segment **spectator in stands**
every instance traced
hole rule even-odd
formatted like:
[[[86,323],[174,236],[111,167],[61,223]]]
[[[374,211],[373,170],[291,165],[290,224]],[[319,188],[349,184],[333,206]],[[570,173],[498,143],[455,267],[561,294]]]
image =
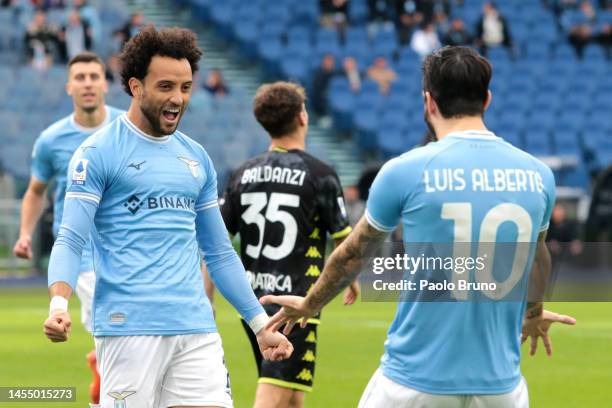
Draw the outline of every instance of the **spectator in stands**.
[[[368,0],[368,2],[370,21],[374,23],[385,23],[393,20],[392,19],[394,9],[393,0]]]
[[[87,22],[89,24],[92,34],[93,43],[97,43],[102,40],[102,26],[100,18],[97,9],[89,4],[87,0],[72,0],[72,4],[74,9],[78,10],[81,16],[82,20]]]
[[[70,11],[67,24],[63,26],[59,33],[60,51],[64,62],[67,62],[75,56],[85,51],[91,50],[92,46],[92,33],[88,22],[82,20],[79,12],[76,8]]]
[[[116,33],[119,37],[122,42],[122,46],[131,38],[141,31],[145,24],[144,17],[141,13],[137,12],[131,15],[129,20],[123,27],[116,31]]]
[[[322,15],[321,20],[321,25],[328,27],[335,27],[339,32],[344,33],[348,19],[348,10],[349,4],[348,0],[320,0],[320,7]]]
[[[423,21],[423,14],[417,10],[415,0],[397,0],[395,10],[396,18],[396,29],[398,33],[400,44],[408,44],[415,29],[421,25]]]
[[[369,78],[378,83],[380,94],[387,95],[389,91],[392,82],[397,79],[397,74],[393,69],[389,67],[385,58],[383,57],[377,57],[374,62],[372,66],[368,69],[367,73]]]
[[[28,60],[36,69],[45,69],[53,63],[53,55],[59,48],[58,32],[46,23],[46,13],[42,10],[38,10],[35,14],[31,22],[28,27],[24,38]]]
[[[112,84],[121,84],[121,67],[118,53],[114,53],[106,62],[106,70],[105,75],[108,82]]]
[[[570,43],[574,46],[578,55],[582,56],[583,50],[586,45],[594,39],[594,27],[597,19],[597,15],[594,6],[587,0],[585,0],[580,3],[578,10],[573,10],[565,12],[561,18],[563,27],[567,30]]]
[[[354,185],[349,185],[344,190],[344,194],[346,202],[346,209],[349,222],[351,226],[355,226],[356,224],[363,215],[365,211],[365,202],[360,199],[359,191],[358,187]]]
[[[336,72],[336,64],[334,54],[326,54],[323,58],[321,64],[315,73],[313,78],[312,95],[312,106],[315,112],[319,115],[325,115],[327,111],[327,94],[329,82]]]
[[[605,49],[608,59],[612,58],[612,23],[605,23],[601,28],[600,32],[596,36],[595,40]]]
[[[576,255],[581,253],[583,248],[582,243],[579,239],[578,226],[576,222],[567,218],[565,208],[561,203],[557,203],[553,209],[546,240],[552,255],[561,256],[566,254],[569,249],[569,254]]]
[[[64,0],[31,0],[32,5],[36,7],[37,9],[46,11],[47,10],[54,8],[59,8],[61,9],[66,7],[66,1]]]
[[[343,68],[344,74],[348,80],[351,91],[356,93],[360,91],[361,87],[361,76],[357,64],[356,60],[352,57],[346,57],[343,61]]]
[[[416,7],[417,11],[423,15],[423,22],[431,22],[435,20],[436,16],[441,15],[449,15],[451,10],[450,0],[415,0]]]
[[[486,2],[483,7],[483,13],[478,22],[476,28],[476,43],[481,49],[481,53],[486,54],[486,50],[491,47],[496,47],[502,45],[511,50],[513,45],[508,23],[503,15],[498,10],[496,6],[493,2]]]
[[[211,95],[217,97],[221,97],[227,95],[229,91],[222,74],[219,69],[213,68],[209,72],[206,80],[202,87]]]
[[[455,18],[452,22],[450,28],[444,37],[444,44],[451,46],[458,46],[467,45],[471,44],[473,40],[470,34],[465,27],[463,21],[459,18]]]
[[[425,22],[422,27],[414,32],[410,43],[410,47],[423,58],[436,49],[442,47],[437,33],[434,24],[430,22]]]

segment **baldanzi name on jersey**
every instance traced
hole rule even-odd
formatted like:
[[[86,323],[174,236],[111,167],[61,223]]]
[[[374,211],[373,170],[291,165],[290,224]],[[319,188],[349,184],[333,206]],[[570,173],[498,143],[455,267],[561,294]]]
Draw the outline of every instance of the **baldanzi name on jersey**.
[[[299,186],[303,185],[305,179],[306,173],[304,170],[293,169],[284,167],[275,167],[265,165],[267,166],[261,166],[250,168],[244,170],[241,179],[241,184],[264,182],[281,183]]]
[[[152,196],[143,198],[142,199],[135,195],[133,195],[123,204],[133,215],[142,208],[151,210],[160,209],[183,209],[190,210],[195,212],[195,200],[187,197],[175,196],[166,196],[156,197]]]
[[[266,273],[254,273],[247,270],[246,273],[253,290],[261,290],[269,292],[292,292],[292,281],[290,276],[281,274],[277,275]]]

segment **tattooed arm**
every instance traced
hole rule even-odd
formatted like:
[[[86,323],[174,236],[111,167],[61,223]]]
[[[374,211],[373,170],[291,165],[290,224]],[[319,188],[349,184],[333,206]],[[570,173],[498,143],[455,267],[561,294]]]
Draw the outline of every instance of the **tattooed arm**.
[[[303,325],[309,317],[315,315],[345,287],[349,285],[359,274],[362,263],[367,260],[383,242],[388,234],[372,227],[363,216],[348,237],[333,252],[329,258],[320,277],[305,298],[297,296],[265,296],[260,299],[261,303],[266,304],[275,303],[284,307],[270,320],[268,326],[277,329],[287,322],[285,333],[289,332],[297,320],[302,319]]]
[[[354,231],[334,250],[325,265],[323,272],[305,299],[305,306],[311,310],[320,311],[328,303],[345,287],[356,279],[361,269],[362,263],[378,249],[388,234],[377,230],[368,224],[366,218],[362,217],[355,227]]]

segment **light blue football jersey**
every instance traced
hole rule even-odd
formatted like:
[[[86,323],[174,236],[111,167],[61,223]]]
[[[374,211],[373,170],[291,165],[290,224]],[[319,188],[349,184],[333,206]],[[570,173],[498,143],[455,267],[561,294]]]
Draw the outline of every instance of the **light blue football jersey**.
[[[366,217],[370,225],[382,231],[391,231],[401,222],[406,247],[413,243],[447,243],[462,242],[476,246],[480,242],[537,242],[539,232],[547,229],[555,197],[554,175],[546,165],[491,133],[483,131],[469,131],[449,134],[440,141],[413,150],[385,164],[373,183],[367,205]],[[509,392],[520,382],[520,334],[526,299],[505,302],[400,302],[393,322],[389,329],[381,364],[384,374],[396,382],[423,392],[435,394],[497,394]],[[534,251],[530,251],[525,270],[528,275],[533,262]]]
[[[211,306],[205,294],[200,267],[201,249],[211,277],[221,292],[247,321],[264,312],[251,289],[243,267],[231,244],[218,207],[216,172],[208,155],[201,146],[180,132],[164,137],[153,137],[143,133],[123,114],[119,119],[87,139],[75,153],[69,167],[64,219],[51,255],[49,270],[49,285],[62,280],[75,287],[74,261],[92,224],[95,230],[91,233],[94,249],[94,264],[96,272],[96,287],[93,304],[93,332],[94,336],[170,335],[217,331]]]
[[[78,147],[93,133],[115,120],[123,111],[106,105],[107,116],[103,123],[95,128],[86,128],[79,125],[74,119],[74,113],[52,124],[42,132],[35,142],[32,154],[31,171],[32,176],[44,183],[49,184],[53,178],[56,182],[54,194],[54,210],[53,233],[56,237],[62,218],[66,185],[66,176],[70,159]],[[91,246],[87,244],[83,250],[80,272],[86,272],[93,271],[93,264]]]

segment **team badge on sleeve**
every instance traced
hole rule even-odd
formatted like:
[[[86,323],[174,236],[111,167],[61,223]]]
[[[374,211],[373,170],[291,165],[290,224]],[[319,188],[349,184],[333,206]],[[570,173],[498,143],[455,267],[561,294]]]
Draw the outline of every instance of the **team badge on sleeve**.
[[[89,161],[86,159],[79,159],[76,164],[73,170],[72,179],[73,184],[83,185],[86,181],[87,175],[87,166]]]

